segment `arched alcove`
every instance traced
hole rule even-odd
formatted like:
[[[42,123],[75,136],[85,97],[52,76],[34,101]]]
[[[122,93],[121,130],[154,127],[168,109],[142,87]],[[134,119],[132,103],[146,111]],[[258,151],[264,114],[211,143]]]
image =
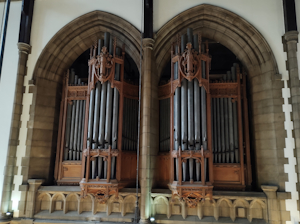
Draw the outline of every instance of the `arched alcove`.
[[[103,38],[104,32],[109,32],[112,36],[117,38],[117,46],[122,48],[125,44],[125,52],[129,55],[134,64],[138,64],[139,56],[139,52],[140,32],[132,25],[123,19],[115,15],[100,11],[93,11],[77,18],[65,26],[53,36],[44,49],[39,57],[34,69],[32,81],[34,85],[30,87],[30,92],[34,94],[30,112],[30,118],[26,143],[29,150],[30,160],[29,167],[24,167],[24,181],[30,178],[41,178],[46,180],[45,184],[53,184],[53,177],[55,154],[59,138],[58,127],[60,116],[60,104],[62,92],[62,84],[67,71],[76,59],[91,47],[95,43],[98,38]]]
[[[283,84],[280,78],[276,61],[273,53],[267,42],[255,27],[238,15],[229,11],[216,6],[203,4],[187,10],[179,14],[168,22],[156,33],[156,38],[154,48],[154,59],[156,63],[157,74],[160,76],[163,73],[165,64],[170,60],[171,43],[177,40],[175,35],[185,33],[188,26],[193,29],[195,33],[199,32],[204,37],[220,43],[234,53],[245,69],[248,75],[249,91],[249,100],[251,107],[249,113],[251,117],[250,130],[252,137],[252,146],[251,150],[255,152],[254,161],[254,174],[255,186],[259,189],[262,184],[271,184],[278,185],[280,190],[285,190],[284,158],[283,149],[285,147],[284,138],[286,135],[284,128],[284,114],[282,111],[283,100],[281,91]]]

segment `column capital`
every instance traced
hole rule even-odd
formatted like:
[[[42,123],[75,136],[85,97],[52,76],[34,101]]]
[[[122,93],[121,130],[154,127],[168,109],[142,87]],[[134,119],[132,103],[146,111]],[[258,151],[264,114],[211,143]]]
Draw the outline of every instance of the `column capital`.
[[[154,39],[150,38],[144,38],[142,42],[143,42],[143,49],[148,48],[152,50],[153,50],[154,43],[155,43]]]
[[[264,192],[276,192],[278,189],[278,187],[276,186],[262,185],[261,187]]]
[[[21,42],[19,42],[17,43],[19,51],[24,53],[26,54],[30,54],[31,52],[31,45]]]
[[[297,31],[289,31],[285,33],[284,36],[284,37],[287,42],[292,41],[296,41],[298,44],[298,38],[299,32]]]
[[[29,191],[37,191],[40,186],[44,181],[43,179],[29,179],[28,181],[29,187]]]
[[[277,186],[263,185],[261,187],[263,191],[266,195],[268,199],[275,199],[277,195],[276,194],[276,190],[277,192],[278,188]]]

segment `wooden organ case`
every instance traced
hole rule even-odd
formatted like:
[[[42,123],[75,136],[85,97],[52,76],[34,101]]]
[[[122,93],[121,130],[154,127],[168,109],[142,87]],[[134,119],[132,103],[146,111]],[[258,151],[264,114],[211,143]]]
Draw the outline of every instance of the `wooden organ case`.
[[[248,114],[246,91],[246,78],[240,74],[239,67],[236,63],[230,71],[218,78],[210,78],[211,58],[209,54],[208,42],[202,43],[201,35],[193,34],[193,30],[188,28],[187,33],[176,37],[176,41],[171,45],[171,80],[166,84],[159,86],[160,124],[160,149],[158,164],[165,172],[158,173],[157,182],[166,183],[172,192],[173,197],[177,196],[186,202],[189,207],[196,207],[199,200],[212,199],[213,189],[243,190],[252,183],[251,171]]]
[[[90,58],[88,62],[89,70],[88,77],[80,79],[73,70],[67,75],[64,81],[63,87],[57,151],[55,176],[58,185],[80,185],[82,198],[91,193],[101,203],[105,203],[110,195],[118,195],[118,190],[135,182],[136,170],[137,126],[138,100],[138,86],[125,81],[124,73],[125,45],[122,49],[118,47],[116,38],[112,38],[109,33],[104,33],[104,39],[99,39],[97,43],[90,48]]]

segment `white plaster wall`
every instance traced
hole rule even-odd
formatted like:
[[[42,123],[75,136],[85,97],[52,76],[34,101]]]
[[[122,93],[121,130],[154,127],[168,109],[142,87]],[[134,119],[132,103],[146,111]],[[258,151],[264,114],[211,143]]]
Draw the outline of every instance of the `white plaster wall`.
[[[20,16],[21,8],[21,1],[17,2],[11,2],[10,9],[7,31],[7,35],[6,39],[5,48],[1,78],[0,83],[0,153],[0,199],[2,198],[2,194],[4,175],[4,167],[6,163],[7,152],[9,139],[9,132],[11,124],[14,95],[15,90],[17,69],[18,59],[18,50],[17,46],[19,33]]]
[[[92,11],[99,10],[114,14],[126,20],[136,27],[139,30],[141,30],[141,17],[142,1],[140,0],[100,0],[88,0],[90,1],[82,0],[35,0],[33,20],[32,26],[31,43],[35,43],[32,46],[32,51],[28,61],[28,74],[32,74],[36,62],[42,50],[53,36],[64,26],[73,20],[80,16]]]

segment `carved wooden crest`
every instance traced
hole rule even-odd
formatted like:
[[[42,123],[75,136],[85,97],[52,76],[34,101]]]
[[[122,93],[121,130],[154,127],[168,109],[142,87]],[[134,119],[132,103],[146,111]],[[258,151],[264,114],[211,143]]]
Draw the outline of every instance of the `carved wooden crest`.
[[[194,79],[200,72],[200,65],[201,61],[199,59],[198,53],[193,49],[192,48],[192,44],[190,43],[187,44],[187,49],[183,52],[182,56],[180,59],[180,64],[179,69],[181,73],[186,79],[190,81]]]
[[[98,55],[97,60],[97,67],[98,71],[96,74],[97,79],[102,83],[106,81],[111,74],[112,73],[112,69],[114,62],[113,56],[108,53],[106,46],[102,47],[100,55]]]
[[[179,201],[184,201],[190,209],[191,208],[195,208],[200,201],[203,200],[207,199],[212,200],[212,192],[213,186],[193,186],[195,187],[180,185],[182,186],[176,185],[169,185],[169,187],[172,192],[172,201],[174,201],[175,197],[179,197]]]

